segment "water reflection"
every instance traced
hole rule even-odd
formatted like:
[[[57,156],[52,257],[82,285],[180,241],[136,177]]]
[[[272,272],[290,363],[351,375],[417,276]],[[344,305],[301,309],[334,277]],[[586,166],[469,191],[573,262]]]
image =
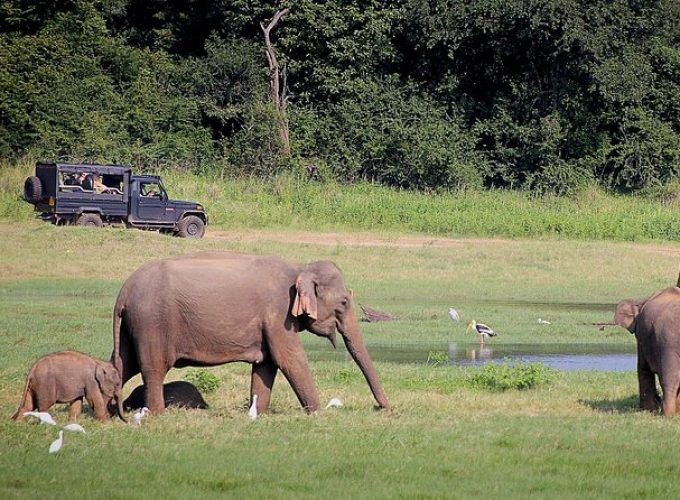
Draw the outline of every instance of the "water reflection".
[[[636,369],[636,354],[634,345],[588,344],[497,344],[493,346],[471,346],[464,344],[451,343],[448,347],[448,359],[450,364],[474,366],[481,365],[491,360],[499,362],[511,361],[540,362],[555,369],[568,370],[632,371]]]
[[[626,344],[506,344],[498,343],[481,345],[476,343],[400,343],[396,344],[375,344],[367,346],[373,360],[398,363],[425,363],[432,359],[453,365],[480,366],[489,361],[504,362],[508,361],[541,362],[556,369],[567,370],[634,371],[636,367],[636,349],[634,343]],[[345,349],[333,350],[327,346],[315,343],[304,346],[311,360],[332,360],[351,359]]]

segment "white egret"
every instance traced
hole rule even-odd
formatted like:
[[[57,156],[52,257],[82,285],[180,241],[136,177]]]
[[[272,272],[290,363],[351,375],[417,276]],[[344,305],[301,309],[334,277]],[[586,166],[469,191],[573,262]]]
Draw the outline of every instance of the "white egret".
[[[478,323],[474,320],[471,320],[468,324],[466,332],[473,328],[480,336],[481,342],[482,345],[484,342],[484,337],[493,337],[497,335],[491,328],[484,324]]]
[[[458,312],[453,308],[452,307],[448,309],[448,314],[452,321],[457,322],[459,322],[460,321],[460,317]]]
[[[254,420],[256,419],[258,415],[257,410],[257,402],[258,396],[257,394],[253,394],[252,399],[252,403],[248,411],[248,416],[252,419],[250,420]]]
[[[39,419],[41,424],[56,425],[56,422],[50,413],[46,412],[34,411],[30,411],[23,414],[25,416],[31,416],[35,417]]]
[[[335,408],[342,407],[343,405],[342,401],[338,398],[332,398],[329,402],[325,407],[324,409]]]
[[[143,407],[135,413],[133,415],[131,420],[134,425],[141,425],[141,422],[144,417],[150,414],[150,412],[148,408],[147,407]]]
[[[85,433],[85,429],[80,425],[76,423],[70,423],[63,427],[63,429],[68,431],[75,432]]]
[[[49,448],[49,453],[52,454],[57,452],[62,448],[63,444],[63,438],[64,432],[65,431],[61,430],[59,432],[59,436],[56,440],[52,442]]]
[[[541,318],[538,318],[538,323],[541,324],[549,325],[552,323],[548,321]]]

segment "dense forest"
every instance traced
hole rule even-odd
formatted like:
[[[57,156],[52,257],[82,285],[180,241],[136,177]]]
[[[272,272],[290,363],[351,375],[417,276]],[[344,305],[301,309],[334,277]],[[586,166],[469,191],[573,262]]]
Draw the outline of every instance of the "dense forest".
[[[364,180],[411,189],[497,187],[566,193],[591,182],[616,190],[642,190],[680,177],[680,1],[671,0],[307,0],[273,2],[251,0],[0,0],[0,157],[11,159],[28,156],[50,159],[130,163],[145,169],[172,168],[224,176],[241,175],[269,176],[317,165],[322,176],[345,182]],[[264,32],[270,26],[271,52],[266,49]],[[283,9],[289,9],[275,23],[269,24]],[[272,54],[279,72],[273,79]],[[279,132],[289,130],[289,145]],[[271,89],[274,82],[280,87],[275,98]]]

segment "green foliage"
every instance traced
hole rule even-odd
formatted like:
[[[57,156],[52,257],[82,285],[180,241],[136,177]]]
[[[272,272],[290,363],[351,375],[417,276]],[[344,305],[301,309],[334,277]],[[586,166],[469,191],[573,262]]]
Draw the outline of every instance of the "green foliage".
[[[415,94],[415,89],[409,89],[393,80],[365,82],[353,89],[352,93],[334,103],[323,113],[294,115],[292,126],[296,131],[298,120],[303,122],[300,128],[307,134],[301,139],[305,147],[299,152],[303,157],[318,155],[325,159],[337,177],[344,181],[355,181],[361,179],[397,187],[422,189],[475,187],[481,185],[481,177],[478,169],[480,160],[471,146],[470,136],[463,131],[457,121],[449,117],[443,109],[429,99]]]
[[[189,369],[185,375],[184,379],[197,387],[201,392],[214,392],[221,386],[221,379],[207,370],[203,369]]]
[[[505,362],[501,363],[493,362],[486,363],[473,374],[468,377],[467,381],[470,386],[475,388],[488,389],[494,391],[519,390],[532,388],[538,385],[548,383],[553,376],[553,370],[539,362],[532,363],[516,362]]]
[[[599,0],[431,0],[382,0],[263,2],[127,0],[50,2],[0,1],[0,156],[132,163],[153,169],[166,168],[232,176],[270,177],[316,164],[326,176],[345,183],[363,180],[395,187],[428,191],[477,187],[523,189],[542,194],[574,194],[594,182],[620,191],[643,190],[680,177],[680,52],[679,5],[678,1],[634,2]],[[283,157],[269,86],[269,72],[260,24],[269,22],[277,8],[291,8],[272,35],[288,85],[292,157]]]
[[[448,362],[448,353],[445,351],[430,351],[426,360],[426,364],[434,366],[438,366],[444,364]]]

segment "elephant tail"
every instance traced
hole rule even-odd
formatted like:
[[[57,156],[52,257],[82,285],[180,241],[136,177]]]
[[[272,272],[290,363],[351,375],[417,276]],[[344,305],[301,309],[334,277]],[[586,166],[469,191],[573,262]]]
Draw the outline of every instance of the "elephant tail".
[[[32,379],[33,373],[33,367],[27,377],[21,401],[19,406],[17,410],[10,419],[15,420],[19,420],[23,418],[23,412],[33,410],[33,397],[30,393],[30,383]],[[27,405],[29,396],[31,399],[30,403],[31,404]]]
[[[676,287],[680,287],[680,270],[679,268],[679,273],[678,278],[676,283]]]
[[[123,316],[124,306],[119,299],[115,306],[113,316],[113,336],[114,348],[111,359],[111,362],[118,371],[121,377],[121,385],[125,382],[124,377],[122,358],[120,353],[121,335],[121,331]]]

